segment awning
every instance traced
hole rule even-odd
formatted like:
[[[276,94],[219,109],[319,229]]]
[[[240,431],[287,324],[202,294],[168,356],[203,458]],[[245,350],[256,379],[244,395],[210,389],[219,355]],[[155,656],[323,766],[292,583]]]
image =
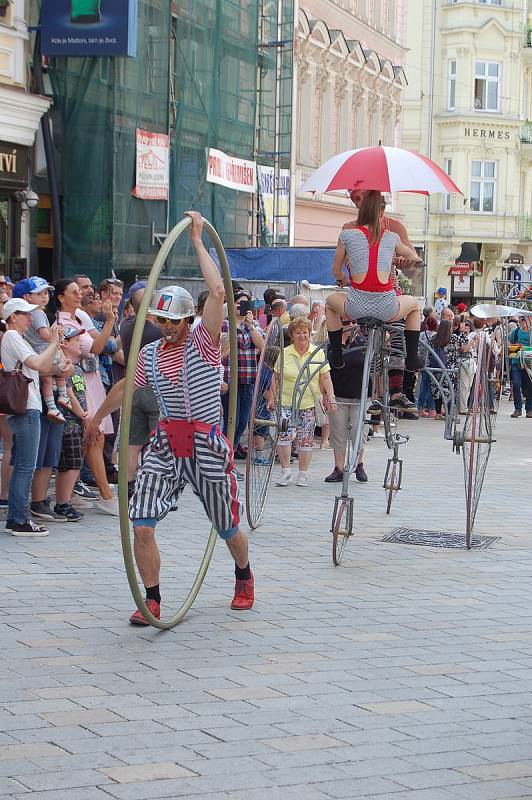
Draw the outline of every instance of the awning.
[[[480,260],[481,243],[464,242],[461,247],[461,251],[459,256],[453,265],[449,268],[448,275],[463,276],[470,274],[482,274],[483,270],[483,264]]]
[[[515,265],[520,265],[524,264],[524,256],[519,253],[514,253],[512,252],[505,261],[504,264]]]
[[[448,275],[451,276],[453,275],[458,276],[465,276],[471,271],[471,265],[468,261],[467,263],[456,263],[449,268]]]

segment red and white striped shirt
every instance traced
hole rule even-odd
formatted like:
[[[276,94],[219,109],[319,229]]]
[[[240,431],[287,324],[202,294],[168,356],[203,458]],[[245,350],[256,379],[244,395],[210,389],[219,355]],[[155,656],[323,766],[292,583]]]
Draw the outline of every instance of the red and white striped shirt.
[[[177,347],[173,346],[159,347],[157,357],[157,364],[161,373],[173,383],[177,385],[179,381],[179,375],[183,366],[187,340]],[[195,348],[205,363],[218,368],[221,362],[220,355],[220,344],[215,345],[206,327],[200,323],[190,334]],[[144,355],[144,347],[139,354],[135,374],[135,386],[141,386],[149,385],[145,372]]]

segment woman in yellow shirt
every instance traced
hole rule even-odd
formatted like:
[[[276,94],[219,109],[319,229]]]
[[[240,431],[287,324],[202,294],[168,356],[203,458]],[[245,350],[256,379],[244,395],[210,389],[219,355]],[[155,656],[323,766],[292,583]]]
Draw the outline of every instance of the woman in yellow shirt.
[[[299,471],[295,484],[303,488],[308,486],[307,472],[311,462],[316,422],[315,413],[315,400],[321,395],[325,411],[336,412],[336,403],[330,373],[330,367],[327,362],[318,369],[316,368],[321,359],[309,365],[311,373],[316,370],[302,398],[297,419],[292,421],[292,403],[296,381],[302,366],[310,355],[314,348],[310,341],[312,325],[306,317],[296,317],[288,327],[288,333],[292,344],[284,349],[284,358],[282,402],[282,416],[288,420],[288,432],[279,434],[278,445],[278,454],[282,469],[281,477],[275,482],[279,487],[291,484],[293,478],[290,466],[290,455],[292,442],[297,439]],[[274,371],[273,390],[276,384]]]

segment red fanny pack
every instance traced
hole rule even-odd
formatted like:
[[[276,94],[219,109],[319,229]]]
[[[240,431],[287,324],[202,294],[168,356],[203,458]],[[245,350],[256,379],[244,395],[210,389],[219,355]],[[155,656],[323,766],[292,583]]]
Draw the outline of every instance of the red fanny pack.
[[[214,425],[193,420],[192,421],[184,420],[164,419],[159,421],[157,430],[164,430],[173,455],[178,458],[189,458],[193,456],[194,450],[194,433],[205,433],[207,442],[220,433],[218,425]]]

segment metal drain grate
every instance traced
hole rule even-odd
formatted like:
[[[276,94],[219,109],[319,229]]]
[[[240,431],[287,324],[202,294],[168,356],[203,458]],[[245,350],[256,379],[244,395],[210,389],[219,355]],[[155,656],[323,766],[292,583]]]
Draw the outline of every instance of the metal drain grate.
[[[387,542],[453,549],[466,549],[465,535],[441,531],[433,531],[404,528],[397,528],[384,536],[380,541]],[[493,542],[499,541],[502,537],[482,536],[473,536],[472,540],[471,549],[485,549],[490,546]]]

